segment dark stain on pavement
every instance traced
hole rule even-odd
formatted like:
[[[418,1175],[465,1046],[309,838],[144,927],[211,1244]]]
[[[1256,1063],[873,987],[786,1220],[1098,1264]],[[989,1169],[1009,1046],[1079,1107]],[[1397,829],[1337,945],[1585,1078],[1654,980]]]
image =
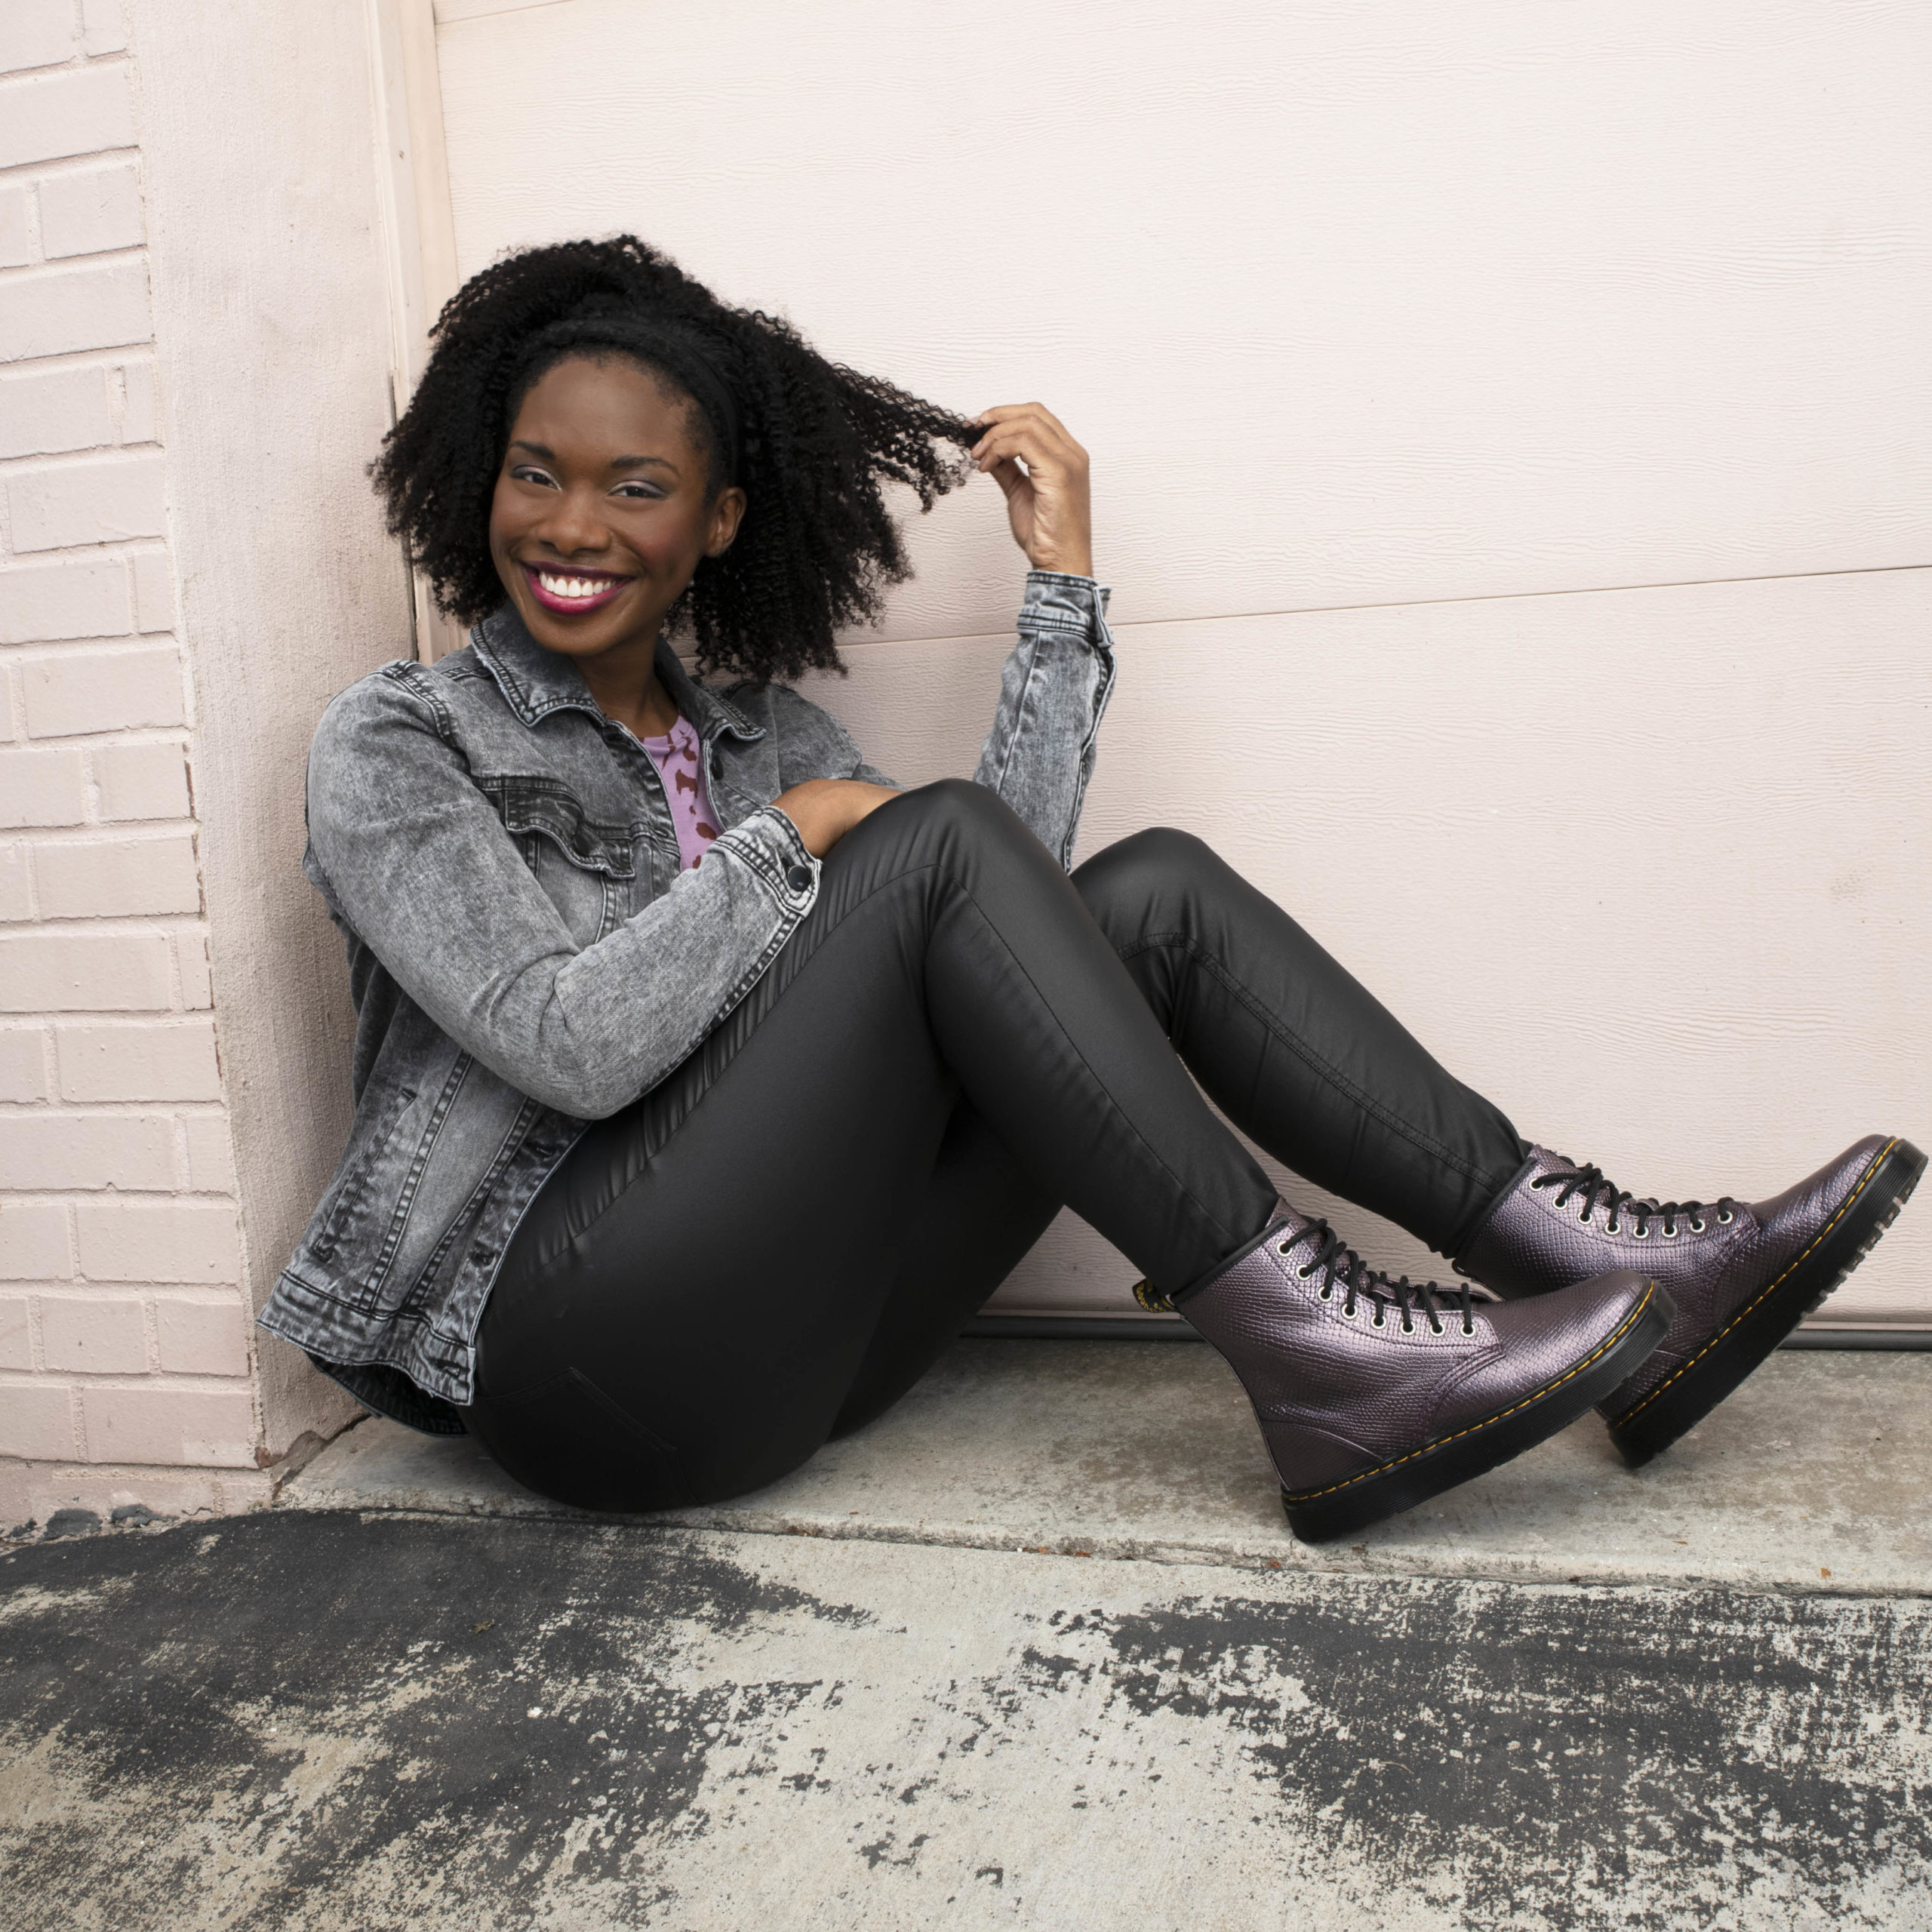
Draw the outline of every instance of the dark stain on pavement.
[[[1024,1850],[976,1838],[971,1798],[998,1756],[1109,1723],[1138,1751],[1220,1751],[1234,1767],[1232,1820],[1352,1861],[1390,1896],[1427,1902],[1429,1923],[1575,1932],[1712,1924],[1749,1898],[1754,1924],[1895,1925],[1902,1884],[1921,1906],[1932,1831],[1921,1805],[1932,1716],[1932,1609],[1921,1601],[1338,1579],[1226,1577],[1226,1593],[1134,1614],[1014,1609],[1009,1660],[990,1676],[900,1679],[907,1630],[764,1577],[729,1552],[784,1552],[783,1542],[590,1524],[286,1513],[35,1545],[0,1558],[0,1920],[13,1932],[84,1925],[227,1928],[694,1925],[663,1876],[664,1850],[715,1843],[710,1807],[756,1787],[778,1807],[753,1820],[849,1847],[851,1899],[935,1860],[1029,1923]],[[904,1761],[851,1763],[841,1678],[789,1679],[756,1638],[787,1619],[857,1633],[875,1682],[911,1685]],[[1032,1800],[1098,1819],[1077,1772]],[[918,1613],[943,1648],[972,1607],[937,1600]],[[1090,1601],[1108,1566],[1066,1561],[1068,1601]],[[1157,1793],[1176,1789],[1180,1765],[1141,1756]],[[714,1662],[694,1669],[685,1647],[701,1638]]]
[[[1798,1922],[1888,1926],[1897,1897],[1871,1887],[1876,1872],[1932,1872],[1932,1827],[1912,1767],[1932,1720],[1932,1619],[1922,1601],[1749,1595],[1727,1591],[1577,1590],[1419,1580],[1277,1601],[1183,1601],[1151,1617],[1095,1620],[1110,1649],[1110,1687],[1139,1709],[1214,1718],[1244,1736],[1254,1774],[1276,1798],[1398,1882],[1454,1869],[1462,1913],[1470,1926],[1659,1927],[1701,1924],[1746,1894],[1804,1900]],[[1241,1665],[1259,1655],[1273,1658],[1284,1679]],[[1071,1615],[1057,1621],[1070,1636],[1089,1622]]]
[[[814,1601],[663,1537],[590,1527],[292,1513],[30,1548],[1,1563],[0,1663],[0,1894],[12,1932],[75,1924],[308,1927],[314,1904],[407,1834],[410,1882],[460,1857],[480,1924],[520,1924],[519,1902],[565,1847],[574,1880],[612,1881],[618,1922],[642,1923],[657,1897],[631,1881],[635,1839],[657,1829],[692,1835],[706,1829],[694,1801],[709,1749],[768,1724],[823,1687],[780,1684],[680,1684],[653,1631],[686,1619],[727,1637],[749,1619],[793,1608],[849,1623],[865,1613]],[[242,1881],[195,1911],[181,1909],[209,1880],[180,1850],[182,1813],[207,1813],[206,1863],[254,1854],[266,1885]],[[57,1740],[66,1766],[83,1762],[88,1790],[35,1807],[31,1753],[35,1740]],[[309,1752],[321,1762],[319,1804],[289,1798],[289,1766]],[[113,1805],[115,1847],[100,1843],[96,1804],[131,1790],[141,1795],[133,1814]],[[177,1870],[158,1870],[135,1849],[149,1839],[171,1845]],[[398,1896],[394,1923],[410,1923],[409,1901]]]

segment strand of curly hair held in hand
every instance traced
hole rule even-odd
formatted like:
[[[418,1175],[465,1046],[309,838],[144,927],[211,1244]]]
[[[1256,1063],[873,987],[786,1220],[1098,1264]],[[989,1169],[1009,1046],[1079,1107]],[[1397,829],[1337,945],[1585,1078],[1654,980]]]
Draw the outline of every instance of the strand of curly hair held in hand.
[[[885,588],[906,578],[909,566],[882,486],[894,482],[914,491],[923,511],[971,472],[960,456],[983,432],[893,385],[828,361],[780,318],[725,305],[646,243],[628,235],[534,248],[509,256],[472,277],[445,307],[432,334],[432,356],[417,392],[371,469],[392,529],[430,580],[439,608],[463,622],[477,621],[503,599],[487,538],[490,506],[511,423],[525,393],[549,368],[574,355],[620,355],[638,362],[687,395],[706,451],[712,494],[734,482],[746,491],[747,507],[735,542],[722,555],[703,561],[670,620],[691,633],[700,666],[767,681],[839,666],[834,635],[840,627],[877,620]]]

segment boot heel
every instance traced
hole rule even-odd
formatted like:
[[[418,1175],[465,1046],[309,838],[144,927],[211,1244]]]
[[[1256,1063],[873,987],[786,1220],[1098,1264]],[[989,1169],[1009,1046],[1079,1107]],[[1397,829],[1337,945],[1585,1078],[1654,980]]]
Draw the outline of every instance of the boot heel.
[[[1674,1312],[1669,1297],[1654,1280],[1647,1281],[1643,1298],[1616,1331],[1590,1356],[1521,1400],[1389,1463],[1324,1490],[1281,1494],[1287,1522],[1297,1539],[1312,1543],[1329,1540],[1414,1506],[1486,1472],[1562,1430],[1622,1384],[1654,1350],[1668,1331]]]

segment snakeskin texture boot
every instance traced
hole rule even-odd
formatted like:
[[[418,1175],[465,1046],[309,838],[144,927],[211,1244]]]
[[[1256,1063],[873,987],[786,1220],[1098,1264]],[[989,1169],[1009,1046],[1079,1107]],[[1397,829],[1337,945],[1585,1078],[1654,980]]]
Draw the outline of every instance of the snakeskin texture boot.
[[[1148,1308],[1176,1308],[1232,1365],[1251,1401],[1280,1481],[1290,1527],[1307,1542],[1334,1537],[1407,1508],[1501,1463],[1564,1427],[1632,1374],[1669,1327],[1669,1298],[1643,1274],[1624,1270],[1528,1303],[1476,1301],[1469,1291],[1395,1281],[1369,1270],[1322,1221],[1308,1220],[1283,1205],[1259,1241],[1203,1282],[1170,1301],[1143,1284],[1136,1294]]]
[[[1925,1155],[1898,1138],[1871,1136],[1784,1193],[1758,1203],[1641,1200],[1607,1181],[1601,1171],[1538,1147],[1455,1259],[1456,1269],[1504,1297],[1537,1297],[1614,1269],[1640,1269],[1663,1284],[1677,1313],[1663,1345],[1600,1406],[1618,1449],[1633,1467],[1646,1462],[1698,1422],[1763,1361],[1803,1317],[1848,1275],[1896,1217],[1926,1166]]]

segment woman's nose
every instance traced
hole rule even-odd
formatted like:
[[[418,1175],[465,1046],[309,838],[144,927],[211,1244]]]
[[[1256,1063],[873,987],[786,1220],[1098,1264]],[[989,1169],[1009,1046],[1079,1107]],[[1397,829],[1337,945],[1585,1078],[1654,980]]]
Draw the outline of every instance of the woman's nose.
[[[597,512],[594,496],[568,491],[560,494],[538,524],[534,534],[564,556],[608,548],[611,539],[608,527]]]

